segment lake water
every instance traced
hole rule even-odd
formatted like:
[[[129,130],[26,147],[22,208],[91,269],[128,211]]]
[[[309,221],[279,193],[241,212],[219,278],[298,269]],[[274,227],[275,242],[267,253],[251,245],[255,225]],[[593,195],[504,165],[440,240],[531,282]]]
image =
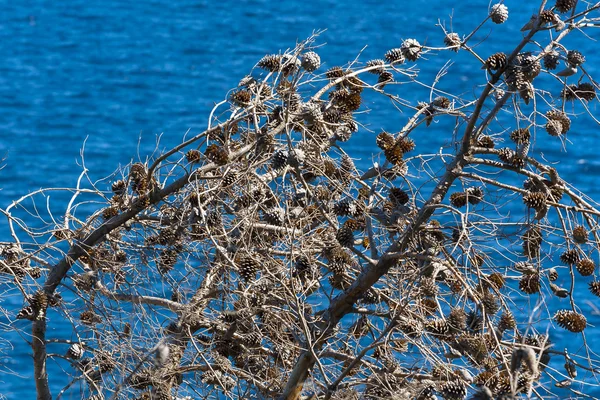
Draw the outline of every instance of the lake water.
[[[432,46],[441,46],[441,31],[433,25],[439,20],[464,35],[485,16],[489,5],[487,1],[454,2],[438,0],[404,2],[360,1],[230,1],[152,0],[135,2],[112,0],[97,1],[69,0],[62,1],[26,0],[1,3],[0,22],[0,158],[5,158],[0,175],[0,207],[4,208],[15,198],[42,187],[73,187],[81,170],[80,151],[85,142],[85,164],[94,180],[101,178],[140,155],[144,157],[154,150],[157,135],[162,135],[161,148],[178,143],[187,131],[198,132],[206,127],[208,114],[215,103],[225,98],[227,94],[263,55],[292,47],[316,30],[327,29],[316,42],[325,45],[319,52],[326,68],[353,60],[362,49],[363,59],[381,58],[388,49],[399,46],[402,40],[413,37]],[[569,138],[573,143],[568,146],[571,155],[567,159],[560,145],[542,144],[545,156],[560,162],[561,176],[596,199],[600,199],[600,162],[597,156],[600,132],[596,124],[579,124]],[[33,398],[32,366],[29,346],[15,334],[4,337],[14,342],[14,348],[0,353],[0,392],[8,398]],[[510,11],[509,23],[497,27],[483,55],[510,50],[521,38],[520,28],[537,9],[537,2],[507,0]],[[451,78],[441,81],[446,91],[470,94],[474,85],[483,82],[484,72],[464,55],[458,54],[451,68]],[[588,57],[587,72],[598,74],[596,44],[576,33],[564,43],[573,44]],[[392,130],[406,120],[407,116],[377,113],[375,108],[368,121],[372,129],[386,128]],[[347,150],[357,159],[369,160],[371,155],[360,142],[372,138],[372,134],[359,131]],[[422,64],[420,79],[430,82],[443,63]],[[585,300],[600,306],[598,299],[582,293],[580,302],[584,311],[592,310]],[[1,299],[0,306],[6,308],[21,307],[21,299]],[[420,136],[417,143],[424,147],[444,132]],[[553,338],[559,350],[566,346],[570,336],[559,334]],[[9,240],[6,221],[0,222],[0,240]],[[52,207],[63,204],[66,194],[51,196]],[[52,388],[55,394],[69,381],[65,378],[56,380]],[[490,31],[486,26],[471,42],[476,43],[486,38]],[[600,317],[590,316],[589,324],[599,325]],[[592,348],[599,352],[600,346],[592,337]],[[415,94],[407,93],[403,97],[415,102]],[[597,111],[598,101],[589,104],[592,111]],[[588,33],[599,40],[597,30]],[[15,374],[2,373],[11,369]]]

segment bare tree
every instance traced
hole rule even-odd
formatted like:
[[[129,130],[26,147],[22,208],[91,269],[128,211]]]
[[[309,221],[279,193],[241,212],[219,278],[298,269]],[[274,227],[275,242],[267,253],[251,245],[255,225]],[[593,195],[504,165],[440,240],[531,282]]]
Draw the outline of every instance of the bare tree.
[[[56,397],[165,399],[194,398],[434,399],[436,394],[446,399],[507,399],[519,396],[554,397],[555,385],[582,397],[598,386],[595,374],[600,362],[586,341],[591,330],[581,309],[584,290],[600,297],[600,281],[583,282],[580,276],[597,276],[599,205],[560,177],[560,168],[535,148],[542,141],[560,141],[565,144],[577,113],[597,123],[592,107],[598,86],[586,71],[586,55],[560,44],[569,33],[600,27],[599,4],[560,0],[552,8],[542,1],[537,15],[511,18],[524,25],[522,39],[504,53],[488,54],[474,50],[470,41],[482,27],[506,22],[509,10],[501,3],[492,6],[485,18],[469,35],[444,31],[445,41],[435,48],[409,38],[377,60],[360,61],[322,71],[314,36],[287,52],[265,56],[210,114],[206,131],[188,137],[177,146],[130,164],[106,179],[95,182],[84,168],[61,217],[42,212],[48,188],[21,197],[4,210],[13,241],[2,245],[0,270],[10,286],[4,296],[24,296],[24,308],[7,313],[11,329],[20,330],[26,325],[14,319],[31,319],[31,335],[21,332],[32,348],[37,399],[51,399],[50,360],[72,378]],[[437,88],[453,71],[447,64],[432,83],[420,80],[417,65],[444,60],[457,51],[469,53],[473,65],[484,70],[475,96],[447,93]],[[404,125],[397,132],[373,131],[363,99],[370,96],[385,98],[388,108],[370,109],[370,113],[403,113]],[[414,148],[418,131],[434,130],[440,120],[452,129],[437,132],[445,144],[440,150]],[[357,133],[374,158],[359,170],[344,144]],[[559,329],[573,336],[573,349],[554,349],[551,337]],[[414,105],[397,93],[426,89],[430,97]],[[68,338],[60,335],[65,325],[72,328]],[[97,209],[91,216],[80,210]]]

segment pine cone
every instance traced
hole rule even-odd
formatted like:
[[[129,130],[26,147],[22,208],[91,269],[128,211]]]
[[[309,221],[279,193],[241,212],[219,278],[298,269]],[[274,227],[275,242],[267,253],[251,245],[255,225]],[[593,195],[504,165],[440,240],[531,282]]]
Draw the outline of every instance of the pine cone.
[[[80,320],[83,324],[88,325],[93,325],[102,322],[101,318],[92,311],[90,310],[86,310],[80,314]]]
[[[572,101],[576,99],[577,99],[576,90],[577,92],[578,86],[573,84],[572,85],[568,85],[561,90],[560,97],[564,99],[566,101]]]
[[[467,198],[468,202],[473,205],[476,205],[480,203],[483,199],[484,194],[483,193],[482,189],[479,187],[471,187],[466,190]]]
[[[284,222],[285,215],[285,211],[284,209],[279,207],[276,207],[271,209],[264,212],[263,214],[264,220],[270,224],[278,226],[282,226]]]
[[[288,152],[280,149],[274,152],[271,161],[271,165],[274,170],[279,170],[283,168],[287,165],[288,159]]]
[[[401,48],[395,48],[386,52],[384,58],[391,64],[402,64],[404,61],[405,56],[404,58],[403,52]]]
[[[214,163],[218,165],[225,165],[228,161],[229,156],[227,150],[221,146],[216,144],[212,144],[206,147],[205,156]]]
[[[336,239],[341,246],[350,248],[354,246],[354,234],[351,228],[346,225],[343,225],[338,231],[336,235]]]
[[[222,182],[221,181],[223,187],[227,187],[233,185],[237,179],[237,174],[234,172],[229,172],[223,177]]]
[[[302,68],[309,72],[313,72],[319,68],[321,64],[320,56],[314,51],[309,51],[301,56],[301,64]]]
[[[234,105],[242,107],[246,106],[250,103],[251,99],[251,92],[248,90],[243,89],[233,92],[230,96],[230,100]]]
[[[539,17],[542,23],[542,24],[555,23],[558,21],[558,16],[551,10],[544,10],[540,13]]]
[[[404,205],[409,202],[410,199],[408,194],[406,192],[399,188],[391,188],[388,195],[389,199],[395,206],[400,205]]]
[[[585,329],[587,325],[587,321],[584,315],[570,310],[560,310],[554,315],[554,319],[557,323],[561,327],[575,333],[581,332]]]
[[[557,0],[555,5],[555,9],[559,12],[561,13],[565,13],[569,11],[574,8],[577,2],[577,0]]]
[[[519,282],[519,289],[527,294],[532,294],[540,292],[540,279],[539,274],[524,274]]]
[[[507,164],[512,165],[516,156],[515,152],[509,148],[503,148],[499,150],[498,157],[501,161]]]
[[[397,146],[403,154],[410,152],[415,149],[415,144],[413,140],[409,138],[403,137],[396,142],[395,146]]]
[[[433,320],[429,320],[425,325],[426,330],[434,334],[439,335],[444,335],[449,332],[449,327],[447,321],[443,319],[435,319]]]
[[[387,132],[383,131],[383,132],[379,133],[376,138],[376,143],[379,148],[383,150],[386,150],[394,146],[395,140],[393,136]]]
[[[394,77],[392,73],[388,71],[383,71],[379,76],[377,83],[380,85],[380,88],[383,88],[386,84],[394,81]]]
[[[600,297],[600,281],[594,281],[589,283],[589,289],[592,294],[596,296]]]
[[[575,96],[580,99],[588,101],[593,101],[596,97],[596,89],[591,83],[585,82],[578,85],[575,90]]]
[[[561,262],[562,262],[568,265],[572,265],[576,264],[579,260],[579,255],[576,249],[570,249],[563,252],[560,257]]]
[[[525,205],[530,208],[537,210],[541,209],[546,206],[546,200],[547,202],[546,194],[541,192],[527,192],[523,197],[523,201]]]
[[[523,77],[529,82],[531,82],[538,76],[541,71],[541,65],[538,60],[536,55],[529,52],[525,52],[518,54],[513,62],[514,66],[523,73]]]
[[[464,384],[460,381],[456,380],[457,381],[449,381],[445,383],[440,386],[439,391],[445,400],[463,400],[467,394],[467,390]]]
[[[516,322],[514,316],[509,312],[505,313],[503,313],[500,317],[498,324],[498,329],[502,332],[508,330],[512,330],[516,328]]]
[[[551,119],[549,119],[546,124],[545,128],[548,134],[555,137],[559,136],[562,132],[563,130],[563,126],[559,120]]]
[[[561,124],[561,129],[560,133],[564,134],[568,132],[570,128],[571,122],[569,118],[566,114],[561,111],[557,110],[551,110],[546,113],[546,118],[548,118],[548,120],[555,120],[560,122]]]
[[[422,47],[418,41],[414,39],[408,39],[403,42],[400,50],[402,54],[407,60],[412,61],[416,61],[420,56],[421,51]]]
[[[18,319],[41,320],[45,318],[46,310],[48,306],[48,296],[43,290],[39,290],[35,293],[28,299],[29,305],[20,310],[16,317]]]
[[[493,293],[488,292],[482,297],[481,302],[484,308],[485,312],[489,315],[493,315],[497,313],[500,309],[500,305],[497,298]]]
[[[117,195],[121,195],[125,194],[127,187],[126,183],[122,180],[116,180],[112,185],[112,191]]]
[[[576,50],[571,50],[573,51],[568,51],[567,56],[567,62],[572,66],[577,67],[584,63],[586,60],[584,56],[580,52]]]
[[[386,71],[384,65],[385,65],[385,61],[381,59],[373,59],[375,60],[370,60],[366,63],[366,67],[375,67],[374,69],[367,71],[370,73],[379,75],[380,74]]]
[[[341,142],[346,142],[351,138],[352,132],[348,126],[344,125],[341,125],[336,128],[334,135],[335,135],[335,139]]]
[[[554,50],[551,50],[550,52],[544,55],[543,60],[544,67],[548,70],[553,70],[557,68],[559,64],[560,58],[560,56],[558,52]]]
[[[579,244],[583,244],[587,242],[588,238],[588,232],[587,230],[584,226],[580,225],[574,228],[572,232],[572,237],[575,242]]]
[[[456,307],[452,309],[447,317],[447,321],[449,329],[453,332],[456,333],[463,331],[467,328],[467,323],[466,321],[467,317],[465,311],[461,308]]]
[[[392,164],[397,165],[401,165],[403,162],[403,153],[400,147],[395,145],[392,146],[384,150],[384,154],[387,160],[388,161]]]
[[[331,80],[335,80],[342,77],[346,75],[346,73],[342,68],[338,66],[334,66],[326,71],[325,74],[326,77]]]
[[[583,259],[582,259],[577,262],[576,267],[577,271],[583,276],[589,276],[593,274],[595,270],[595,264],[591,259],[587,258]]]
[[[253,257],[249,255],[241,255],[236,260],[236,264],[238,265],[239,273],[242,279],[246,282],[254,280],[259,269],[259,265],[257,261]]]
[[[353,215],[356,213],[357,209],[356,204],[353,200],[349,199],[345,199],[335,204],[333,208],[334,213],[338,216],[346,216]]]
[[[102,215],[103,219],[108,220],[118,215],[119,212],[117,207],[112,206],[106,208],[102,211]]]
[[[479,138],[477,142],[477,146],[489,149],[493,149],[495,146],[495,144],[493,140],[490,136],[484,135]]]
[[[487,280],[486,285],[493,287],[494,289],[499,290],[503,288],[505,284],[505,280],[504,276],[500,273],[498,272],[494,272],[487,276]]]
[[[510,137],[511,140],[518,145],[531,142],[530,141],[531,135],[529,129],[525,128],[521,128],[511,132]]]
[[[173,269],[177,261],[179,252],[175,249],[165,249],[160,253],[158,263],[158,269],[161,274],[165,274]]]
[[[490,17],[493,22],[497,24],[501,24],[505,22],[508,18],[508,8],[503,4],[496,4],[491,7],[490,13]]]
[[[509,89],[512,91],[517,92],[523,100],[524,100],[525,104],[529,104],[530,99],[534,96],[533,87],[520,66],[513,67],[509,66],[505,73],[505,80]]]
[[[435,297],[439,291],[439,288],[435,280],[435,279],[427,277],[422,277],[419,283],[419,293],[427,297]]]
[[[554,268],[550,268],[548,271],[548,279],[552,282],[556,281],[558,278],[558,273],[556,269]]]
[[[451,204],[455,207],[458,208],[464,207],[467,203],[467,196],[465,192],[456,192],[451,194],[450,199]]]
[[[281,65],[281,56],[277,55],[267,55],[262,58],[257,64],[258,67],[266,70],[270,72],[276,72],[280,69]]]
[[[482,68],[493,70],[499,70],[505,68],[507,65],[507,58],[506,54],[502,53],[495,53],[487,58]]]
[[[452,50],[456,52],[460,49],[461,41],[460,36],[456,33],[449,33],[445,36],[444,40],[444,44],[448,47],[452,47],[451,51]]]

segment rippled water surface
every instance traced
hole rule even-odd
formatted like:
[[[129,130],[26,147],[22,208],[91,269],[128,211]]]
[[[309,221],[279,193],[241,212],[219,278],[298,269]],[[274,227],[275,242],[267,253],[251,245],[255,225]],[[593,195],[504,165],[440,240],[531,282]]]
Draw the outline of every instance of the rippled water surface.
[[[326,68],[352,60],[362,51],[362,61],[382,57],[385,52],[411,36],[431,46],[441,46],[442,31],[434,26],[439,20],[463,35],[474,27],[487,12],[488,2],[481,0],[458,2],[437,0],[393,1],[208,1],[174,0],[122,1],[114,0],[92,1],[73,0],[57,1],[1,1],[0,24],[0,156],[5,158],[0,175],[0,207],[6,207],[11,200],[41,187],[73,187],[82,168],[80,152],[85,143],[85,165],[93,179],[100,179],[134,158],[144,157],[152,152],[160,134],[162,148],[178,143],[186,132],[198,132],[206,127],[208,114],[215,103],[221,101],[263,55],[292,47],[316,30],[326,29],[317,42],[325,45],[319,52]],[[558,142],[540,141],[545,157],[559,161],[560,175],[599,200],[598,126],[588,119],[570,134],[568,158]],[[0,392],[9,398],[33,398],[31,351],[22,339],[10,334],[15,346],[0,355],[0,371],[11,370],[16,374],[0,375]],[[511,23],[497,27],[487,49],[475,46],[484,57],[496,51],[509,51],[522,37],[519,29],[536,9],[536,2],[507,0]],[[448,76],[439,83],[442,90],[470,95],[485,78],[485,73],[465,55],[455,55]],[[379,111],[375,102],[367,124],[374,132],[383,127],[393,130],[406,121],[407,115]],[[349,151],[363,167],[369,159],[373,136],[365,128],[351,141]],[[566,44],[574,44],[591,60],[598,60],[594,43],[575,32]],[[437,143],[450,126],[439,124],[417,138],[418,146]],[[430,65],[419,61],[420,81],[431,82],[444,63],[438,60]],[[597,300],[582,292],[579,300],[583,310],[590,314],[592,304],[599,305]],[[400,88],[395,91],[411,101],[428,100],[427,94],[405,93]],[[21,307],[21,299],[1,299],[0,305],[5,308]],[[57,393],[68,381],[68,376],[53,380],[52,392]],[[486,38],[491,31],[486,27],[472,40],[473,45]],[[569,338],[559,334],[553,339],[561,351]],[[51,206],[66,201],[65,193],[50,197]],[[6,223],[0,222],[0,240],[9,239]],[[599,72],[594,63],[587,61],[588,73]],[[589,317],[589,324],[600,325],[600,316]],[[591,338],[591,348],[600,351],[596,338]],[[597,111],[598,102],[590,103],[591,111]],[[597,31],[591,31],[593,38],[600,39]]]

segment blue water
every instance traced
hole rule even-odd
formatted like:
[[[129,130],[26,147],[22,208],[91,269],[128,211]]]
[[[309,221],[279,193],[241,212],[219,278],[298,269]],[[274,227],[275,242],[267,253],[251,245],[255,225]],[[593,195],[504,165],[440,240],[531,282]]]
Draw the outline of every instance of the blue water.
[[[103,178],[138,156],[143,159],[154,150],[159,135],[162,148],[178,143],[187,131],[198,132],[206,127],[208,114],[215,103],[225,98],[227,94],[263,55],[292,47],[316,30],[326,29],[317,42],[325,45],[319,52],[326,68],[352,60],[364,47],[362,59],[381,58],[388,49],[399,46],[402,39],[413,37],[432,46],[441,46],[442,33],[434,25],[439,19],[464,35],[487,13],[488,1],[451,2],[440,0],[402,2],[358,1],[181,1],[154,0],[134,2],[112,0],[94,1],[75,0],[58,2],[27,0],[0,3],[0,158],[5,158],[0,175],[0,207],[4,208],[14,199],[41,187],[73,187],[81,170],[81,148],[85,145],[85,164],[93,180]],[[545,157],[563,160],[560,165],[561,175],[594,198],[600,199],[600,190],[596,182],[600,174],[600,163],[596,155],[600,129],[588,119],[570,133],[570,158],[566,159],[559,144],[542,142]],[[8,398],[33,398],[30,347],[14,333],[2,338],[13,341],[14,349],[4,347],[0,357],[0,392]],[[496,51],[506,51],[520,40],[519,28],[539,6],[534,2],[508,0],[511,24],[496,27],[488,48],[481,51],[484,57]],[[460,55],[455,57],[450,76],[439,85],[446,91],[471,94],[484,77],[484,72]],[[381,127],[393,130],[406,121],[407,115],[375,112],[369,114],[369,127],[377,131]],[[589,73],[599,73],[592,42],[575,32],[564,44],[575,45],[589,58],[586,66]],[[371,154],[363,145],[367,138],[372,145],[372,135],[362,131],[349,143],[348,152],[367,161]],[[430,64],[420,63],[420,80],[430,82],[443,64],[443,58]],[[432,145],[432,153],[438,150],[443,133],[420,136],[417,140],[419,146]],[[60,211],[69,195],[58,193],[50,197],[50,207]],[[400,88],[395,90],[410,101],[428,100],[427,91],[403,94]],[[21,298],[0,300],[0,306],[13,309],[21,305]],[[60,390],[68,381],[67,377],[53,380],[53,392]],[[9,240],[6,221],[0,220],[0,239]],[[491,31],[486,27],[473,39],[472,44],[484,40]],[[568,336],[553,337],[558,350],[565,346]],[[589,322],[598,326],[600,318],[595,316]],[[583,311],[590,310],[581,294]],[[598,101],[590,104],[591,111],[597,111]],[[597,30],[588,33],[600,40]],[[600,352],[600,345],[593,343],[593,348]],[[51,371],[60,371],[55,365],[50,365]]]

